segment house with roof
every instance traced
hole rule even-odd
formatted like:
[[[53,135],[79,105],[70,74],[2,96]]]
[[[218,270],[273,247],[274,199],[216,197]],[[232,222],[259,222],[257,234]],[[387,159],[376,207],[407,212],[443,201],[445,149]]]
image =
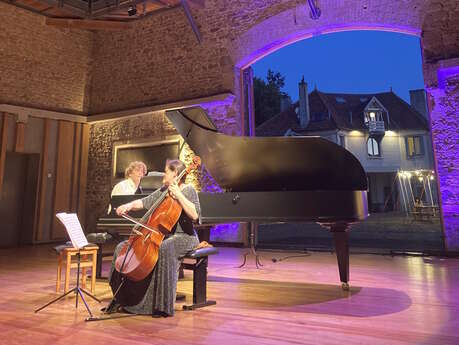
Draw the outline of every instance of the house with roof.
[[[357,157],[367,173],[369,184],[368,196],[370,211],[375,212],[399,210],[403,208],[397,174],[401,171],[432,171],[434,167],[431,138],[424,90],[410,90],[410,105],[392,91],[370,94],[353,94],[325,93],[315,89],[309,93],[304,78],[299,84],[299,100],[256,128],[256,136],[321,136],[344,147]],[[423,188],[415,183],[409,192],[412,197],[427,198],[422,192]]]

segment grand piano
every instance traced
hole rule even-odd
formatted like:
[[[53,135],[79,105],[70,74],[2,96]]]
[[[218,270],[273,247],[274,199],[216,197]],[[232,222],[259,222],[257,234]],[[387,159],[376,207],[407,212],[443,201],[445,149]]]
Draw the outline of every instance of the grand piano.
[[[204,166],[222,190],[220,193],[199,193],[203,224],[210,224],[236,222],[300,222],[313,221],[318,223],[333,234],[340,278],[343,289],[349,289],[349,257],[348,230],[352,224],[363,220],[368,216],[367,203],[367,180],[365,172],[358,160],[348,151],[336,144],[320,137],[239,137],[226,135],[218,132],[215,126],[201,107],[190,108],[167,111],[166,115],[193,151],[201,157]],[[116,219],[99,221],[98,226],[105,226],[110,222],[124,223]]]

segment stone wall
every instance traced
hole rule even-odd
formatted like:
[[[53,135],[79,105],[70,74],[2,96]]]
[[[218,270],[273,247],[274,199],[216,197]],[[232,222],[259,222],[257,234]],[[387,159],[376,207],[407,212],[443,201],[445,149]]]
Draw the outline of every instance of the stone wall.
[[[441,60],[454,58],[459,56],[459,1],[452,1],[430,0],[432,1],[425,1],[423,12],[426,14],[423,17],[422,28],[423,48],[424,62],[431,63]]]
[[[430,100],[430,110],[432,133],[437,168],[438,182],[441,193],[441,203],[444,233],[446,246],[449,251],[459,251],[459,158],[458,154],[459,150],[459,59],[449,59],[440,61],[434,64],[425,64],[427,88]]]
[[[137,116],[122,120],[108,121],[90,125],[90,141],[88,161],[87,211],[86,225],[90,232],[94,231],[96,220],[107,212],[112,185],[113,154],[114,144],[128,141],[135,142],[145,140],[158,141],[163,140],[168,136],[176,134],[175,130],[171,124],[166,118],[163,112],[159,112],[149,115]]]
[[[93,34],[89,31],[61,29],[45,25],[45,17],[4,3],[0,2],[0,104],[4,103],[51,110],[66,111],[74,113],[87,113],[89,109],[88,92]]]
[[[235,92],[239,82],[237,70],[268,53],[296,40],[335,30],[362,29],[380,29],[416,33],[422,31],[425,20],[448,11],[448,16],[455,12],[456,1],[447,1],[448,6],[439,13],[434,1],[413,0],[409,1],[321,0],[322,16],[317,20],[310,20],[307,3],[290,0],[242,1],[217,0],[206,2],[204,8],[191,6],[191,10],[204,40],[199,44],[181,8],[171,10],[139,20],[128,30],[116,32],[99,32],[95,34],[94,64],[91,92],[91,113],[100,113],[147,105],[160,104],[177,100],[190,99],[230,91]],[[433,36],[442,34],[432,29],[429,33],[428,41],[437,41]],[[451,36],[455,34],[451,19],[447,20]],[[439,48],[451,49],[455,47],[445,44]]]
[[[124,143],[133,143],[145,141],[153,142],[165,140],[179,135],[172,124],[167,118],[164,111],[159,111],[151,114],[95,123],[90,126],[90,144],[88,164],[87,209],[86,223],[89,231],[94,231],[97,219],[106,213],[109,202],[112,185],[113,152],[115,144]],[[240,129],[233,103],[234,97],[230,97],[229,100],[200,104],[207,112],[219,131],[231,135],[240,135]],[[199,190],[204,190],[208,191],[215,190],[215,183],[205,168],[192,173],[187,179],[187,183],[191,183]],[[186,144],[179,158],[187,164],[190,163],[194,154]]]
[[[459,12],[459,4],[453,0],[444,1],[432,0],[428,1],[414,0],[405,1],[323,0],[319,2],[323,15],[317,20],[311,20],[306,2],[294,0],[237,1],[217,0],[206,1],[204,7],[191,6],[192,13],[204,40],[198,43],[182,9],[178,7],[134,22],[131,29],[116,31],[96,31],[60,29],[44,25],[44,17],[4,3],[0,4],[0,36],[2,40],[0,72],[2,76],[0,102],[64,110],[88,112],[94,114],[200,97],[231,91],[235,93],[237,104],[239,82],[238,69],[268,53],[296,40],[335,30],[358,28],[376,28],[416,32],[422,31],[425,59],[431,61],[459,55],[457,19]]]
[[[181,8],[172,9],[135,21],[131,29],[114,32],[92,32],[80,30],[59,29],[44,25],[44,17],[25,11],[4,3],[0,3],[0,102],[49,109],[94,114],[201,97],[231,91],[235,97],[230,103],[208,111],[225,119],[226,124],[219,127],[230,134],[240,134],[240,69],[269,53],[298,40],[329,32],[358,29],[381,29],[422,35],[423,50],[427,81],[438,72],[434,64],[441,60],[459,57],[459,3],[455,0],[409,0],[397,1],[375,0],[319,0],[322,16],[317,20],[311,20],[306,2],[294,0],[216,0],[205,2],[204,8],[190,7],[203,38],[202,44],[198,43]],[[107,192],[107,175],[106,165],[111,164],[111,149],[113,141],[125,138],[164,135],[174,130],[165,124],[164,115],[153,115],[149,121],[127,119],[92,125],[89,176],[102,185],[92,182],[88,187],[88,196]],[[448,78],[439,90],[428,82],[435,105],[432,110],[433,129],[441,123],[442,131],[438,130],[435,144],[438,166],[442,174],[441,191],[445,190],[444,205],[456,200],[457,191],[448,189],[449,181],[457,178],[449,166],[451,158],[441,152],[444,142],[439,133],[449,133],[449,138],[455,138],[457,127],[449,122],[454,113],[457,91],[455,79]],[[89,209],[97,203],[103,204],[102,200],[88,200]]]

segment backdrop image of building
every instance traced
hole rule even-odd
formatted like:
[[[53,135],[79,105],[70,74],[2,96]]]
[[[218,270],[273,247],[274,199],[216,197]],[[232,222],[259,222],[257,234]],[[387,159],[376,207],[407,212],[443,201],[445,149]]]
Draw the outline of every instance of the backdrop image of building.
[[[434,165],[425,94],[424,90],[410,90],[411,104],[407,103],[392,91],[369,94],[326,93],[316,89],[308,93],[307,83],[302,80],[299,84],[299,100],[256,128],[256,136],[321,136],[345,148],[356,156],[367,173],[369,184],[369,212],[401,211],[405,208],[397,173],[403,171],[414,172],[425,171],[433,171]],[[413,178],[413,193],[409,193],[410,198],[420,198],[425,203],[436,203],[436,191],[432,194],[433,200]]]

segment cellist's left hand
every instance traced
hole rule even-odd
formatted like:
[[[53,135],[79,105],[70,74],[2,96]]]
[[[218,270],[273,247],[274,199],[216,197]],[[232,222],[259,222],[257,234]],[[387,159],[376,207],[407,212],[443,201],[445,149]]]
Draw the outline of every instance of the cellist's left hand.
[[[168,188],[169,190],[169,194],[170,194],[172,198],[177,199],[182,195],[181,189],[180,188],[176,182],[171,183]]]

